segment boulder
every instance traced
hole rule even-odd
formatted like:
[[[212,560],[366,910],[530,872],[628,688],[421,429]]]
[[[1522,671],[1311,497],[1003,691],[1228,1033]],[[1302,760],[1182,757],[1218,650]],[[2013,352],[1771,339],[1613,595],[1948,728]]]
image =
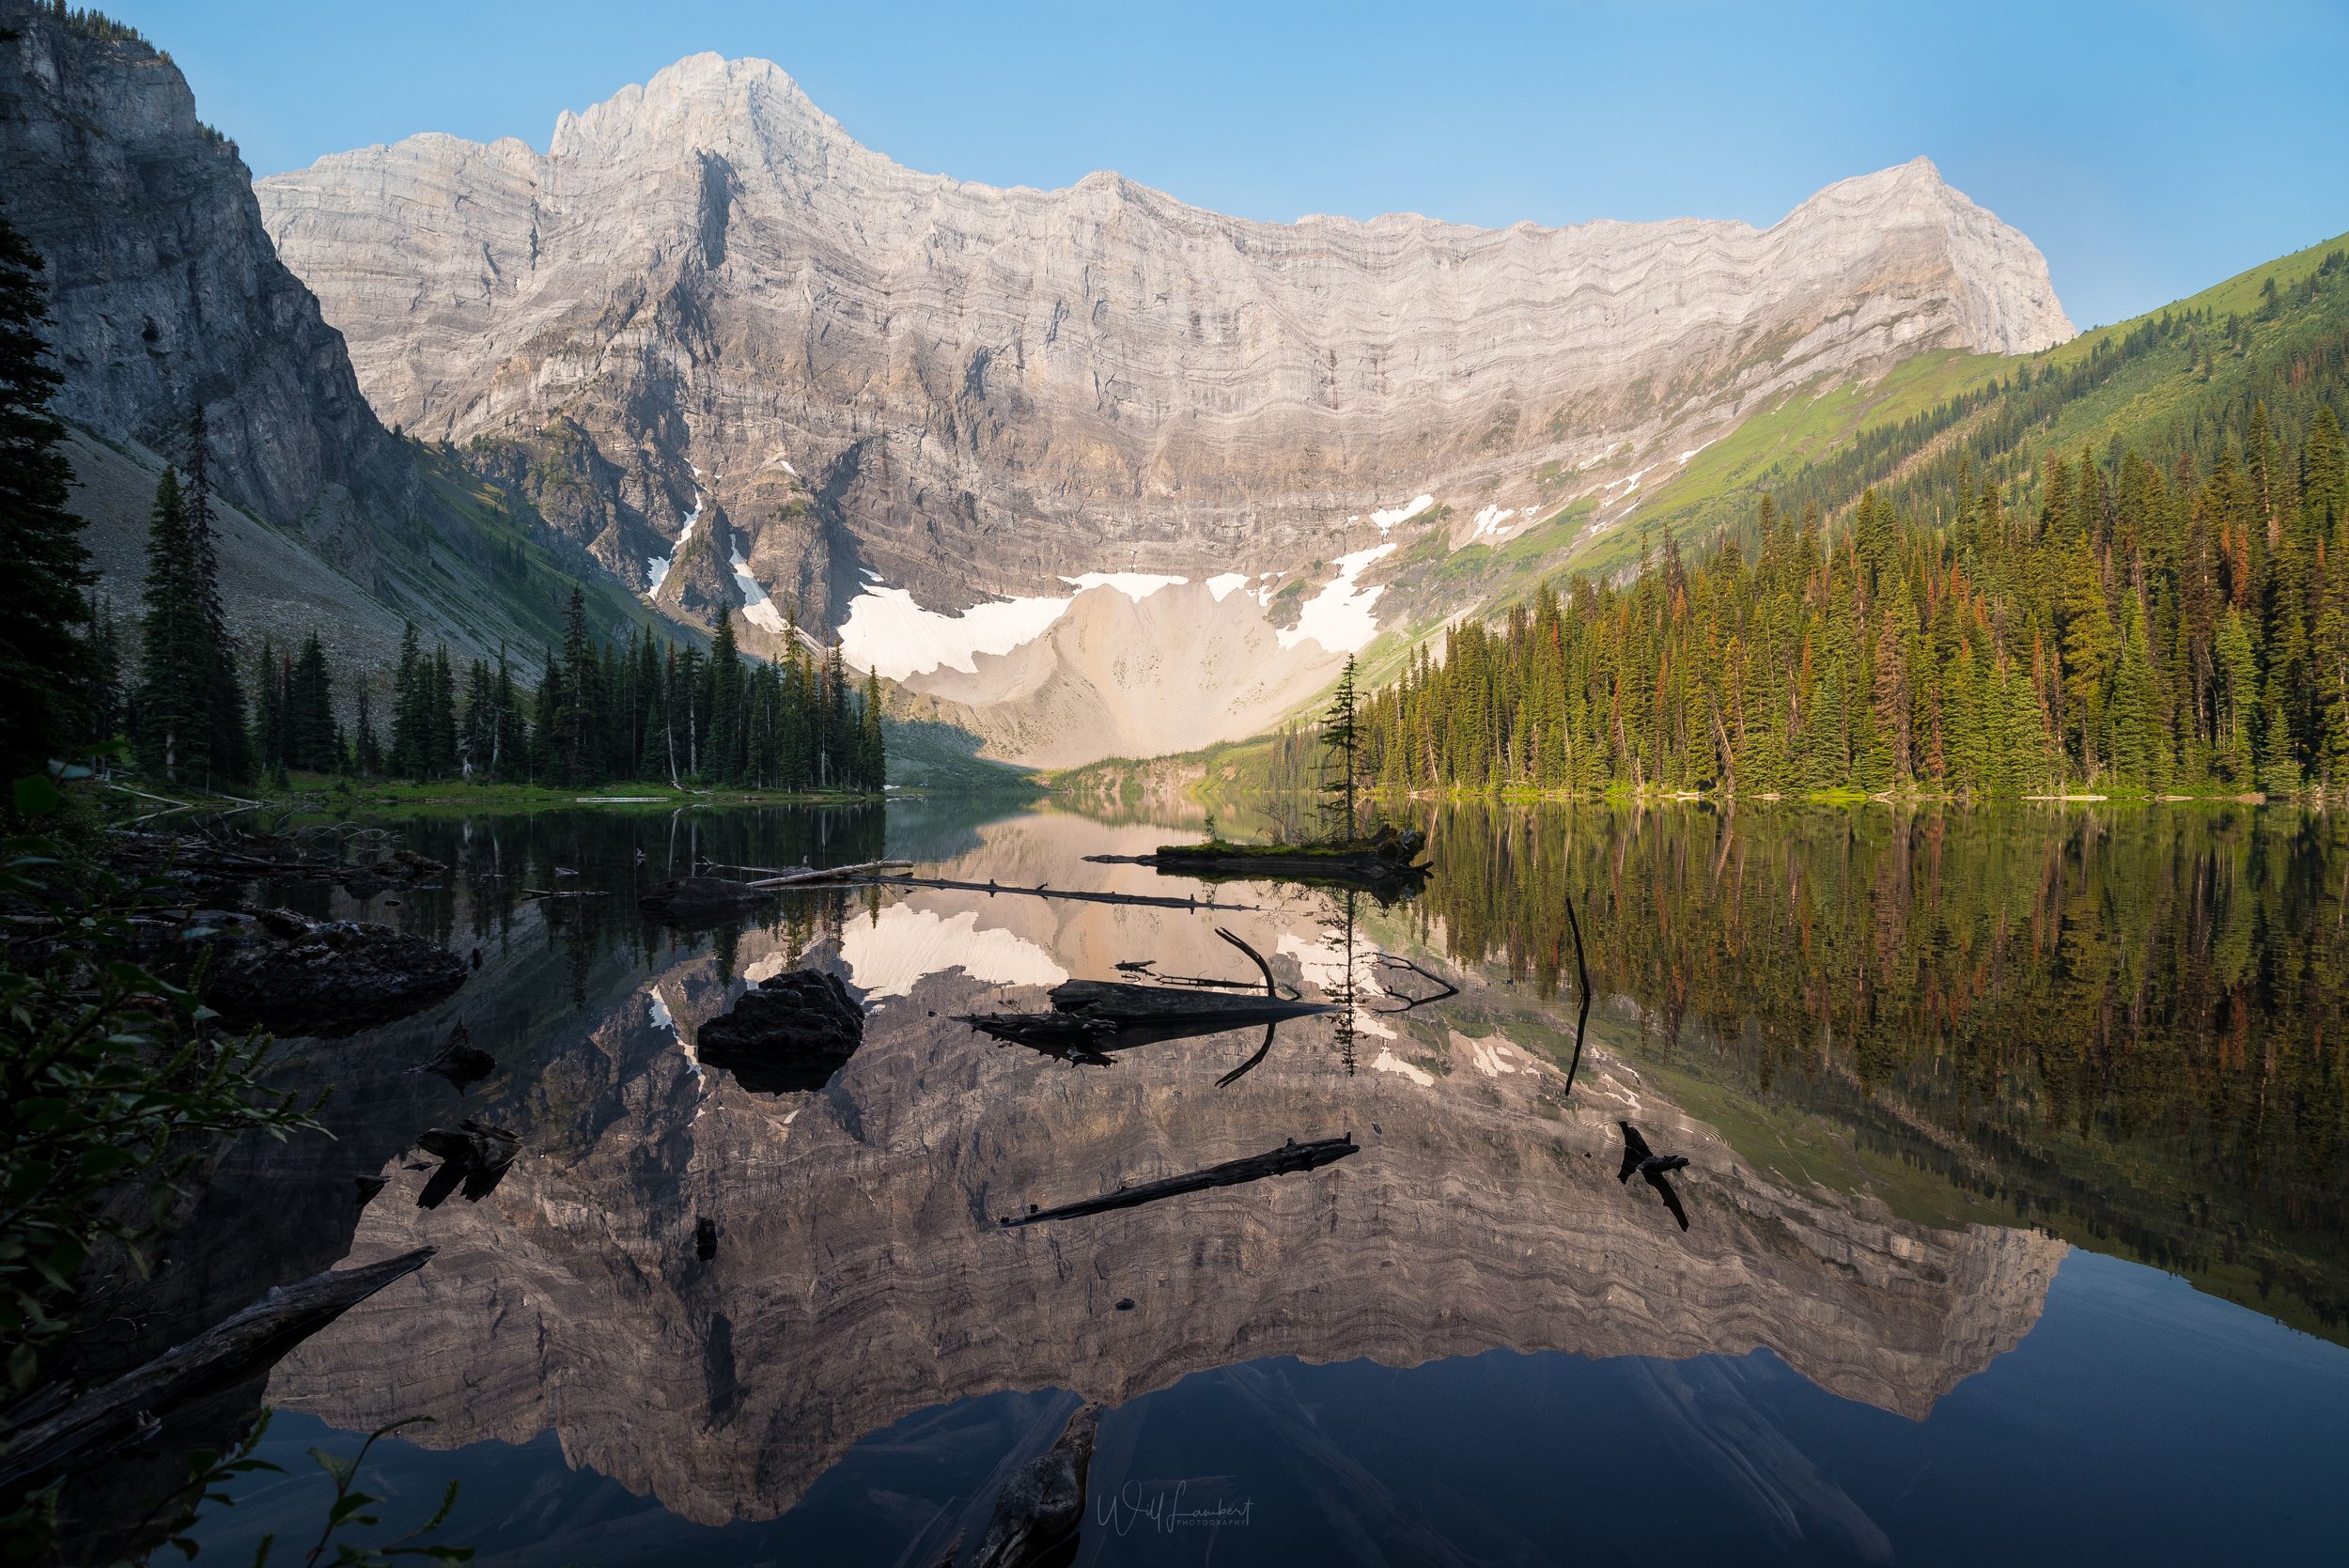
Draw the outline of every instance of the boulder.
[[[703,1025],[696,1034],[696,1051],[704,1065],[729,1071],[745,1087],[763,1094],[820,1089],[862,1044],[863,1012],[837,975],[803,968],[776,974],[744,994],[728,1013]]]
[[[468,972],[464,960],[443,947],[386,926],[348,921],[314,922],[281,908],[210,916],[204,939],[214,946],[200,991],[206,1003],[236,1027],[260,1027],[281,1035],[341,1036],[401,1017],[443,999],[461,986]]]

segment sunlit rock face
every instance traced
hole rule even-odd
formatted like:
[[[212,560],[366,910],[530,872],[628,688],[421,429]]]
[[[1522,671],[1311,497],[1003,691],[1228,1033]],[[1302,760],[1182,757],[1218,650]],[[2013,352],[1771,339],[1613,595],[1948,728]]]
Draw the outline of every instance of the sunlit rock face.
[[[270,1397],[351,1428],[428,1411],[438,1445],[558,1433],[566,1454],[704,1522],[780,1514],[859,1437],[923,1407],[994,1389],[1064,1388],[1116,1405],[1202,1370],[1279,1356],[1408,1365],[1494,1348],[1678,1358],[1768,1347],[1828,1390],[1914,1417],[2030,1329],[2064,1249],[2049,1237],[2006,1230],[1930,1231],[1750,1170],[1603,1050],[1587,1057],[1570,1103],[1558,1067],[1497,1033],[1471,1039],[1374,989],[1377,972],[1308,914],[1220,912],[1293,983],[1364,982],[1349,1071],[1330,1023],[1284,1028],[1264,1065],[1222,1090],[1214,1081],[1257,1046],[1253,1033],[1147,1048],[1107,1068],[1078,1068],[981,1040],[949,1014],[1040,1002],[1039,984],[1145,953],[1167,973],[1228,974],[1237,958],[1206,923],[1111,907],[920,893],[861,913],[807,955],[872,994],[865,1047],[823,1093],[758,1096],[692,1060],[692,1032],[742,984],[800,956],[754,932],[741,939],[732,980],[702,957],[663,970],[542,1072],[514,1115],[531,1153],[480,1205],[414,1209],[417,1173],[391,1165],[392,1186],[362,1216],[351,1254],[366,1258],[425,1242],[443,1249],[429,1269],[362,1307],[280,1366]],[[1347,1130],[1364,1148],[1330,1169],[1087,1219],[1003,1230],[999,1217]],[[1642,1186],[1617,1183],[1618,1115],[1695,1161],[1681,1182],[1694,1228],[1684,1235]],[[991,843],[989,865],[1010,881],[1018,870],[1028,819]],[[1123,849],[1139,831],[1086,827],[1085,848]],[[716,1258],[694,1258],[698,1219],[717,1223]]]
[[[1767,396],[1820,376],[1867,376],[1924,349],[2034,349],[2072,332],[2030,241],[1946,185],[1926,160],[1829,186],[1770,228],[1700,220],[1480,230],[1409,215],[1264,224],[1215,215],[1105,172],[1063,190],[997,189],[907,169],[857,143],[770,63],[702,54],[557,123],[547,152],[433,134],[337,155],[257,185],[271,237],[348,341],[361,384],[384,419],[479,450],[621,579],[689,619],[764,595],[777,616],[833,629],[882,588],[948,617],[1001,596],[1058,597],[1085,573],[1265,574],[1317,593],[1346,554],[1435,529],[1499,536],[1579,494],[1534,484],[1541,463],[1579,470],[1606,517],[1635,503],[1628,474],[1722,433]],[[1198,743],[1197,727],[1169,722],[1153,751]],[[1063,744],[1084,726],[1058,718],[1032,731]],[[702,548],[677,551],[688,517],[699,515]],[[979,704],[1012,703],[1019,671]]]

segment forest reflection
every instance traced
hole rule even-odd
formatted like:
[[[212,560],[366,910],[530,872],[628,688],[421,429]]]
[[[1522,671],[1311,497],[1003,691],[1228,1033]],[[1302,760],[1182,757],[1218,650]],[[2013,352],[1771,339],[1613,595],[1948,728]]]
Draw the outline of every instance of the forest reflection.
[[[1401,919],[1456,961],[1492,964],[1546,998],[1572,980],[1566,898],[1579,900],[1601,1010],[1626,1049],[1745,1098],[1752,1125],[1723,1109],[1723,1131],[1756,1163],[1772,1163],[1773,1116],[1810,1112],[1845,1126],[1859,1145],[1993,1201],[2012,1217],[2191,1276],[2198,1283],[2336,1340],[2349,1337],[2349,831],[2335,817],[2260,807],[1949,809],[1456,804],[1423,808],[1440,875]]]

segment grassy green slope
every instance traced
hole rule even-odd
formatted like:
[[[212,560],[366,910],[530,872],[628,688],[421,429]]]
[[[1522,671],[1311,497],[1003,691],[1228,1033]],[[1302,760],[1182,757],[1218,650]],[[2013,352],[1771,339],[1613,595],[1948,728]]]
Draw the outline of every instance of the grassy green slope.
[[[1446,627],[1465,614],[1494,616],[1547,582],[1579,571],[1598,576],[1636,568],[1641,552],[1670,537],[1695,551],[1753,523],[1764,494],[1794,509],[1813,503],[1831,520],[1874,486],[1919,516],[1947,515],[1961,473],[2000,484],[2011,505],[2032,504],[2045,454],[2132,445],[2164,465],[2184,450],[2206,459],[2220,428],[2238,423],[2252,400],[2341,399],[2349,378],[2349,234],[2245,272],[2185,300],[2034,355],[1994,356],[1941,349],[1917,355],[1871,383],[1816,382],[1783,395],[1662,480],[1633,517],[1594,537],[1584,536],[1592,504],[1578,500],[1499,548],[1472,545],[1452,551],[1440,532],[1425,536],[1386,564],[1392,582],[1378,612],[1388,629],[1362,653],[1360,676],[1366,690],[1391,682],[1418,645],[1440,642]],[[1271,783],[1276,748],[1261,739],[1208,748],[1161,764],[1189,774],[1192,790],[1209,800]],[[1112,761],[1071,783],[1113,788],[1136,775],[1136,765]]]
[[[2319,275],[2326,258],[2349,248],[2346,235],[2261,265],[2163,309],[2092,332],[2040,354],[2004,357],[1935,351],[1908,361],[1872,385],[1816,386],[1786,396],[1657,487],[1653,500],[1626,523],[1586,544],[1560,565],[1600,573],[1634,564],[1642,546],[1669,535],[1689,544],[1750,521],[1763,493],[1794,506],[1815,502],[1830,518],[1876,485],[1924,511],[1946,502],[1956,458],[1965,458],[1977,476],[2009,487],[2015,501],[2029,500],[2046,452],[2131,445],[2160,461],[2197,448],[2219,413],[2262,396],[2289,396],[2308,364],[2349,344],[2349,269]]]

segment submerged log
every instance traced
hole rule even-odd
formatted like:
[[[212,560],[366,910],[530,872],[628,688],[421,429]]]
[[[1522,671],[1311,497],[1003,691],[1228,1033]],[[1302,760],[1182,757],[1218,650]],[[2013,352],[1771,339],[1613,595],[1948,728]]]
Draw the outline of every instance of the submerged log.
[[[672,924],[690,925],[720,923],[740,915],[774,897],[772,891],[745,882],[719,877],[695,876],[670,880],[639,896],[639,908]]]
[[[320,1274],[296,1283],[273,1288],[245,1309],[131,1372],[84,1395],[47,1419],[0,1436],[0,1494],[14,1495],[112,1451],[153,1427],[157,1411],[179,1402],[234,1385],[265,1371],[296,1345],[384,1286],[419,1268],[435,1255],[435,1249],[424,1248],[372,1264]]]
[[[1072,1553],[1084,1518],[1088,1478],[1101,1408],[1097,1403],[1087,1403],[1073,1415],[1051,1449],[1016,1470],[998,1496],[988,1529],[977,1550],[963,1568],[1040,1568],[1047,1562],[1066,1560],[1063,1552]]]
[[[314,922],[286,909],[202,912],[215,953],[203,979],[203,1000],[234,1026],[265,1028],[281,1035],[339,1036],[398,1018],[445,998],[462,985],[469,971],[463,959],[432,942],[378,924],[342,921]]]
[[[778,973],[744,994],[728,1013],[701,1026],[695,1036],[696,1053],[705,1065],[728,1071],[747,1089],[766,1094],[820,1089],[861,1046],[864,1014],[839,977],[829,972],[801,969]]]
[[[1010,1227],[1126,1209],[1207,1188],[1243,1184],[1281,1174],[1308,1172],[1361,1152],[1349,1133],[1342,1138],[1325,1139],[1300,1145],[1292,1139],[1280,1148],[1181,1175],[1131,1187],[1121,1187],[1117,1191],[1049,1209],[1031,1208],[1026,1215],[1001,1217],[999,1225]]]

